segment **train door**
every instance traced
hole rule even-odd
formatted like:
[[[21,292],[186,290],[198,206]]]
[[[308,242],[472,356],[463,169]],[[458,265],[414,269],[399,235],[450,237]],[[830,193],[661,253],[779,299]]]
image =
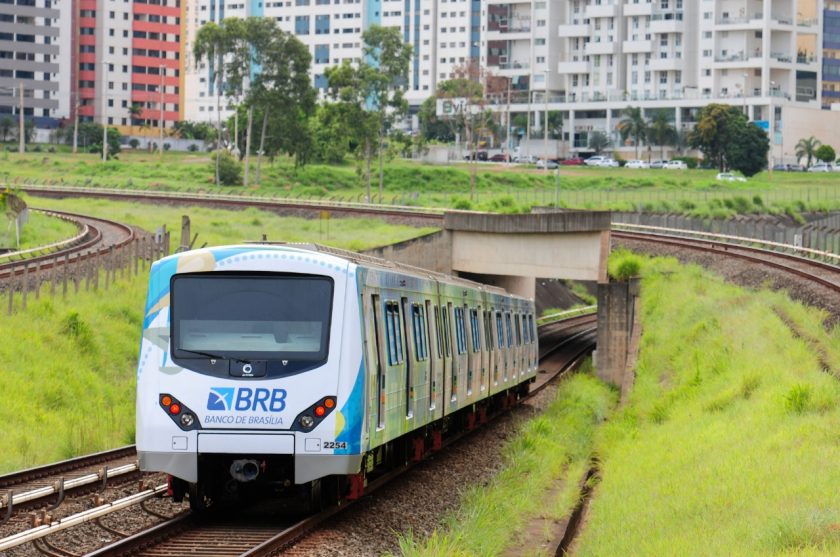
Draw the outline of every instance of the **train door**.
[[[506,342],[507,362],[507,379],[513,380],[516,376],[517,363],[515,357],[515,352],[513,346],[513,333],[511,317],[511,313],[507,310],[504,314],[504,321]]]
[[[425,333],[428,340],[428,349],[429,353],[428,362],[428,394],[430,421],[435,419],[435,411],[437,407],[438,371],[440,368],[442,357],[440,351],[440,346],[438,334],[437,319],[433,321],[433,317],[437,318],[438,307],[431,302],[433,301],[427,299],[424,306],[426,316],[425,327]]]
[[[465,329],[469,330],[468,340],[465,334],[465,341],[467,341],[467,350],[466,354],[467,366],[467,378],[466,383],[467,393],[467,397],[471,397],[475,389],[475,384],[477,364],[476,357],[478,354],[479,339],[477,333],[477,323],[476,310],[470,308],[465,304],[463,308],[465,318],[468,319],[468,324],[465,323]]]
[[[381,307],[379,294],[371,294],[368,309],[368,323],[372,323],[372,327],[369,328],[368,341],[373,353],[371,358],[372,382],[375,387],[375,396],[370,399],[374,401],[371,413],[377,431],[385,428],[385,379],[386,367],[382,342],[382,317],[380,313]]]
[[[494,319],[496,334],[498,361],[498,366],[500,373],[500,381],[503,383],[507,381],[507,367],[504,332],[503,315],[502,311],[497,310]]]
[[[481,310],[481,326],[483,342],[481,356],[481,386],[480,388],[482,392],[489,392],[490,382],[490,377],[492,362],[492,337],[489,319],[490,312],[486,309]]]
[[[451,348],[450,373],[448,378],[449,392],[450,397],[449,399],[450,405],[455,404],[458,398],[458,383],[457,379],[459,371],[460,363],[457,353],[457,341],[454,323],[455,309],[452,302],[447,302],[445,307],[444,318],[445,333],[448,344]]]
[[[417,356],[414,352],[414,347],[409,339],[413,332],[413,328],[409,323],[410,310],[408,297],[401,297],[401,320],[405,341],[405,376],[404,393],[405,415],[406,419],[410,419],[414,417],[414,401],[415,397],[414,388],[414,369]]]
[[[517,376],[522,376],[525,365],[523,354],[523,344],[521,324],[521,313],[515,313],[513,318],[514,326],[514,347],[517,365],[515,367]]]

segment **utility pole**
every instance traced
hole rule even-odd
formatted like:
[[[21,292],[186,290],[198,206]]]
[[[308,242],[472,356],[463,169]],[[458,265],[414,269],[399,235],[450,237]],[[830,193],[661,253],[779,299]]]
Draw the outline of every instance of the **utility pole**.
[[[19,97],[19,154],[25,154],[25,130],[24,107],[24,86],[23,81],[20,82]]]
[[[102,93],[102,117],[103,135],[102,158],[103,163],[107,161],[108,150],[107,135],[107,118],[106,114],[107,104],[107,79],[108,63],[104,61],[102,63],[103,70]]]
[[[544,138],[543,152],[544,170],[544,175],[548,176],[548,148],[547,150],[548,142],[548,86],[549,72],[546,68],[545,72],[544,108],[544,113],[545,115],[543,124]]]
[[[511,134],[512,129],[511,120],[511,93],[512,77],[508,77],[507,98],[507,117],[506,121],[507,125],[507,138],[508,148],[507,152],[508,156],[508,164],[512,163],[512,154],[513,148]]]
[[[159,125],[159,154],[162,158],[163,154],[164,116],[164,108],[165,66],[159,66],[160,76],[160,102]]]
[[[75,100],[74,121],[73,144],[73,153],[77,154],[78,138],[79,110],[80,104],[78,89],[75,93]]]

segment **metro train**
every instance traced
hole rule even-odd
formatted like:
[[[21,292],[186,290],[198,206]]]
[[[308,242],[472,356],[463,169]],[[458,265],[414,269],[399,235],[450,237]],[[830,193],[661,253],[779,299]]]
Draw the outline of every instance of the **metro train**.
[[[367,481],[396,465],[438,449],[447,436],[485,421],[488,412],[510,405],[527,390],[537,371],[538,352],[534,302],[491,286],[319,245],[249,244],[196,250],[168,256],[152,265],[138,366],[136,412],[136,444],[141,469],[169,474],[171,495],[177,502],[188,496],[191,507],[199,513],[222,503],[270,495],[290,498],[310,505],[362,496]]]

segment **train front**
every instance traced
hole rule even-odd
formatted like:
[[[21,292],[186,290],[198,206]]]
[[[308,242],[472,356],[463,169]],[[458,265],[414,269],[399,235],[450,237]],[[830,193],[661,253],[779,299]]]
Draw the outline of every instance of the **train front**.
[[[316,496],[321,478],[357,473],[361,463],[362,397],[364,374],[354,265],[344,259],[296,247],[255,245],[204,249],[165,258],[152,266],[138,368],[137,389],[137,449],[142,470],[170,473],[176,501],[188,491],[193,509],[203,509],[219,501],[267,494]]]

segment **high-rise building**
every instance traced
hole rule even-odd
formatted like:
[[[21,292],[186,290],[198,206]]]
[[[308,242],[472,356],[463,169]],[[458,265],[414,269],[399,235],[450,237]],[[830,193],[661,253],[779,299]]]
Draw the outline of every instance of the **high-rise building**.
[[[840,0],[825,0],[823,15],[823,44],[822,73],[822,108],[830,109],[833,104],[840,106]]]
[[[53,117],[59,106],[59,84],[55,77],[58,67],[59,46],[56,41],[60,33],[56,23],[60,11],[52,6],[52,0],[0,0],[0,115],[18,114],[22,103],[24,116],[36,118]]]
[[[160,120],[166,128],[183,118],[182,56],[182,9],[180,0],[136,0],[121,2],[110,0],[73,0],[72,17],[75,21],[69,27],[70,38],[62,42],[70,45],[71,56],[69,77],[70,115],[78,108],[80,119],[115,125],[126,131],[138,126],[158,128]]]

